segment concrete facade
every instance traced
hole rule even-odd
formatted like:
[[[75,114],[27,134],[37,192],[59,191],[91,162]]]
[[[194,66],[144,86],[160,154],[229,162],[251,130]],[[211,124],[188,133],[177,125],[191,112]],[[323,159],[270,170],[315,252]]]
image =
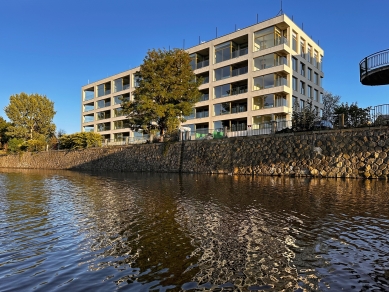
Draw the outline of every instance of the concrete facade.
[[[200,102],[196,104],[192,115],[186,117],[187,121],[183,125],[191,128],[192,133],[206,133],[226,128],[230,131],[240,131],[248,129],[259,129],[273,121],[280,122],[281,127],[289,126],[294,103],[298,103],[301,108],[310,103],[319,114],[322,107],[321,96],[323,92],[322,83],[323,74],[322,65],[323,50],[290,19],[285,14],[276,17],[203,43],[186,50],[192,56],[192,67],[196,75],[203,77],[204,82],[199,89],[203,94]],[[83,86],[81,91],[82,101],[81,130],[98,132],[111,141],[133,140],[143,134],[130,131],[126,123],[126,119],[120,112],[120,104],[118,96],[131,99],[136,83],[134,75],[139,69],[138,67]]]

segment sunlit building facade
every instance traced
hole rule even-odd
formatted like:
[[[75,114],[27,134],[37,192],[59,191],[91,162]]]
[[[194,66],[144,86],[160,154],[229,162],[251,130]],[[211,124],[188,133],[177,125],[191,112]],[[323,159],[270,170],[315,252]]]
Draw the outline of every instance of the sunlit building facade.
[[[270,122],[290,121],[295,102],[301,108],[311,103],[313,110],[320,114],[322,107],[322,80],[324,76],[322,62],[324,51],[307,34],[285,15],[281,15],[187,49],[192,58],[192,67],[196,75],[202,77],[203,83],[199,88],[202,94],[201,99],[195,106],[191,115],[186,117],[187,121],[182,125],[191,128],[192,132],[197,132],[228,128],[229,131],[243,131],[247,129],[259,129]],[[94,131],[102,134],[106,139],[117,140],[132,138],[143,134],[129,131],[127,122],[120,109],[120,98],[131,99],[133,91],[137,84],[134,75],[139,68],[138,67],[82,87],[82,131]]]

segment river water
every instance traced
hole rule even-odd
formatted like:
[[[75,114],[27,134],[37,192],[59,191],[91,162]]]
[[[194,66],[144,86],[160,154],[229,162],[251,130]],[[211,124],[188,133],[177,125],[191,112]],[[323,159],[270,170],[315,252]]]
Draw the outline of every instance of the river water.
[[[389,291],[389,184],[385,181],[293,178],[130,173],[82,173],[66,171],[0,170],[0,291],[218,291]]]

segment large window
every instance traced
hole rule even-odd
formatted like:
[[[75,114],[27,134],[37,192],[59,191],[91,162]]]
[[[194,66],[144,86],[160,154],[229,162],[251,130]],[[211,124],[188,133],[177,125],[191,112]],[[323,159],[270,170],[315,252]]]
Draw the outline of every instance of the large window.
[[[130,86],[130,76],[124,76],[124,77],[114,80],[114,92],[116,92],[128,89]]]
[[[230,104],[228,101],[227,103],[215,104],[214,107],[214,114],[215,116],[227,114],[230,114]]]
[[[296,91],[298,90],[297,86],[298,82],[298,79],[294,77],[292,79],[292,88],[295,92]]]
[[[111,117],[111,115],[109,110],[105,111],[96,113],[97,120],[107,119]]]
[[[286,34],[286,30],[281,30],[278,28],[274,26],[272,26],[254,33],[254,51],[257,51],[273,47],[282,44],[287,44]]]
[[[114,116],[114,117],[118,117],[123,116],[125,115],[122,108],[117,108],[113,110]]]
[[[223,43],[219,45],[215,46],[215,63],[217,63],[244,55],[248,53],[247,47],[247,43],[239,44],[237,44],[231,41],[228,42],[224,43]]]
[[[106,82],[106,83],[98,85],[97,88],[98,95],[97,93],[97,95],[98,97],[106,95],[111,93],[111,82]]]
[[[253,110],[263,109],[276,107],[285,106],[286,106],[286,96],[279,94],[269,94],[265,95],[256,97],[253,98]]]
[[[292,67],[295,72],[299,71],[298,70],[298,64],[297,66],[298,63],[296,58],[292,57]]]
[[[302,81],[300,81],[300,93],[303,95],[305,95],[305,83]]]
[[[253,80],[253,91],[258,90],[280,86],[287,85],[287,80],[285,76],[280,74],[275,73],[277,74],[270,74],[257,77],[256,76]]]
[[[318,90],[314,90],[314,100],[318,102],[319,102],[319,97]]]
[[[209,115],[209,107],[207,106],[203,106],[205,107],[200,107],[195,109],[196,118],[201,118],[208,117]]]
[[[301,62],[300,65],[300,74],[305,77],[305,64]]]
[[[114,104],[120,104],[124,101],[129,101],[130,99],[130,93],[126,93],[126,94],[119,95],[114,97]]]
[[[319,77],[317,73],[314,73],[314,83],[317,85],[319,85]]]
[[[215,98],[219,98],[223,97],[228,96],[231,94],[231,86],[230,84],[226,84],[224,85],[218,86],[214,88]]]
[[[276,66],[283,65],[287,65],[287,58],[284,56],[277,54],[269,54],[254,59],[254,71],[269,68]]]
[[[90,88],[89,88],[85,90],[84,91],[84,98],[85,102],[87,100],[93,99],[94,97],[94,88],[92,87]]]
[[[308,91],[308,97],[312,99],[313,97],[312,87],[308,85],[307,87]]]
[[[110,98],[108,98],[101,100],[97,101],[97,108],[101,108],[110,106],[111,105],[111,101]]]
[[[215,81],[221,80],[227,78],[231,76],[231,68],[230,66],[226,66],[215,70]]]
[[[305,58],[305,40],[301,39],[300,42],[300,56],[304,58]]]
[[[97,132],[106,131],[110,130],[110,124],[108,121],[107,123],[103,123],[97,124]]]
[[[115,121],[114,124],[114,129],[120,129],[129,128],[129,120],[126,119],[126,120]]]
[[[297,52],[297,35],[294,31],[292,34],[292,46],[293,50]]]
[[[308,62],[311,62],[312,60],[312,48],[309,44],[308,46],[307,57]]]

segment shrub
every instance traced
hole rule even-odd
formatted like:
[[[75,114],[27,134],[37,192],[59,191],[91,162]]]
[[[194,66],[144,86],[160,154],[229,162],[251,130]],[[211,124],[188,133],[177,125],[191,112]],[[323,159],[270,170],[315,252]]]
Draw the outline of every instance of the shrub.
[[[67,135],[68,134],[62,135],[59,139],[60,149],[81,149],[93,147],[100,147],[102,143],[102,136],[96,133],[92,132],[78,132],[80,133],[76,133]]]
[[[25,141],[23,139],[13,138],[8,141],[8,151],[12,153],[15,153],[21,151],[21,148]]]

